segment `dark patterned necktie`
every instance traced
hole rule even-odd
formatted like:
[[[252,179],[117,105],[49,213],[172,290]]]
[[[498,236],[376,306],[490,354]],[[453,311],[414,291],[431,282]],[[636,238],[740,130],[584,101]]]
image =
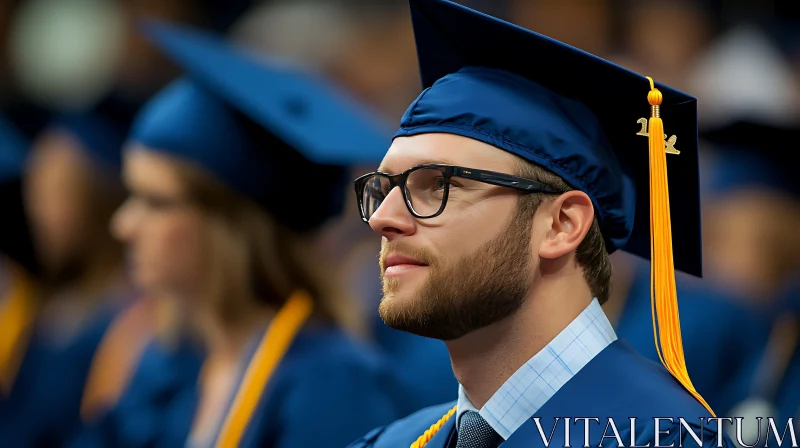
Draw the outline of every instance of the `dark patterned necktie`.
[[[496,448],[502,440],[502,437],[482,418],[478,412],[473,411],[469,411],[462,415],[459,423],[457,443],[456,448]]]

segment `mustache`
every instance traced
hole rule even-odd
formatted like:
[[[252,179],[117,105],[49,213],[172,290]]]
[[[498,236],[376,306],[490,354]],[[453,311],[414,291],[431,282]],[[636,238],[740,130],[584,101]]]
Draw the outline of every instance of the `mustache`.
[[[384,241],[381,246],[381,250],[379,256],[379,263],[382,274],[386,269],[385,260],[390,253],[397,254],[412,258],[421,262],[429,266],[433,266],[436,261],[436,257],[432,251],[426,248],[416,247],[403,243],[392,243]]]

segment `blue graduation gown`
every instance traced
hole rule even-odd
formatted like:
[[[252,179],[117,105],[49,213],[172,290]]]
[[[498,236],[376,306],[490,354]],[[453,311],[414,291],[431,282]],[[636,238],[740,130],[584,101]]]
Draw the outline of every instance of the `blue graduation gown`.
[[[756,397],[772,402],[775,407],[776,417],[780,418],[782,422],[786,422],[788,418],[795,418],[795,421],[800,422],[800,335],[797,335],[794,340],[789,341],[793,346],[787,363],[783,371],[774,371],[775,366],[765,365],[769,360],[767,353],[772,347],[764,346],[756,363],[751,370],[753,374],[749,379],[749,390]],[[794,316],[795,325],[800,326],[800,276],[795,276],[795,280],[781,293],[770,311],[771,318],[776,324],[779,317]],[[756,375],[763,372],[762,368],[768,369],[769,381]]]
[[[337,329],[306,326],[300,331],[267,385],[247,426],[239,447],[300,448],[304,447],[343,446],[369,429],[389,422],[402,415],[403,391],[382,359],[358,345]],[[202,354],[185,343],[177,352],[168,351],[157,344],[150,345],[130,386],[116,407],[94,425],[86,430],[69,446],[76,447],[167,447],[186,446],[199,398],[197,381],[202,365]]]
[[[795,418],[795,421],[800,421],[800,335],[795,342],[794,351],[781,381],[778,386],[777,398],[776,403],[780,417],[785,420],[791,417]],[[800,323],[800,272],[793,276],[794,280],[785,290],[779,304],[779,309],[781,313],[794,315],[798,326]]]
[[[717,292],[689,279],[679,278],[677,291],[684,352],[688,372],[695,387],[716,413],[724,415],[736,404],[748,395],[747,380],[751,372],[749,368],[759,356],[769,334],[768,322],[752,310]],[[645,264],[638,264],[623,311],[615,329],[619,337],[628,340],[635,350],[652,361],[660,362],[654,344],[650,299],[649,266]]]
[[[683,441],[683,446],[693,446],[694,440],[688,432],[679,430],[678,417],[684,417],[687,422],[700,424],[700,417],[710,418],[709,413],[662,368],[637,354],[626,342],[619,340],[611,344],[593,359],[571,379],[538,411],[500,447],[507,448],[529,448],[546,446],[533,419],[537,417],[551,446],[564,446],[565,439],[563,418],[594,417],[600,419],[601,425],[592,421],[589,427],[589,446],[598,446],[602,440],[605,446],[615,446],[615,439],[602,439],[609,418],[613,418],[624,446],[628,446],[632,437],[637,445],[654,444],[656,424],[653,417],[674,418],[673,424],[660,420],[660,430],[670,432],[661,436],[659,443],[663,446],[674,442],[676,447]],[[389,448],[408,447],[426,430],[437,421],[453,406],[455,402],[427,409],[385,427],[377,428],[352,444],[350,448]],[[426,448],[445,448],[451,446],[457,436],[455,429],[455,417],[451,417],[428,442]],[[575,447],[584,446],[584,428],[582,424],[570,426],[570,444]],[[705,427],[702,446],[717,446],[716,423]],[[722,434],[723,446],[734,447],[729,438]],[[636,425],[631,429],[630,416],[638,419]],[[699,426],[693,430],[700,436]]]
[[[794,418],[796,422],[800,422],[800,347],[796,347],[792,357],[787,368],[786,374],[778,387],[778,391],[776,405],[781,422],[785,422],[789,418]]]
[[[60,446],[80,424],[80,409],[85,385],[94,355],[106,331],[120,310],[110,306],[101,308],[68,344],[54,339],[40,329],[36,329],[32,335],[9,395],[4,398],[0,397],[0,445],[18,448]]]

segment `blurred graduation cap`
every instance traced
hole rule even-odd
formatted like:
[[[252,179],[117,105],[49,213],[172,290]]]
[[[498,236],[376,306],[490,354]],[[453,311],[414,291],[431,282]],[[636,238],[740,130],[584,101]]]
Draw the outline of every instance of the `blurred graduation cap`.
[[[31,238],[24,208],[21,185],[21,178],[29,147],[29,143],[23,134],[4,118],[0,115],[0,214],[2,218],[2,232],[0,232],[0,253],[10,258],[32,274],[38,273],[38,267]]]
[[[621,249],[651,260],[654,267],[654,284],[661,350],[668,370],[705,405],[704,400],[694,390],[685,368],[675,293],[674,268],[699,276],[701,272],[701,249],[697,125],[697,99],[571,46],[446,0],[410,0],[413,24],[424,91],[405,113],[396,137],[435,132],[456,134],[482,141],[541,166],[563,178],[571,187],[586,192],[593,202],[608,253]],[[667,167],[671,181],[667,189]],[[677,238],[673,249],[672,234]]]
[[[800,91],[797,87],[791,63],[775,44],[767,30],[746,22],[737,25],[721,34],[692,66],[688,73],[687,83],[694,92],[702,92],[703,100],[699,107],[700,121],[706,125],[722,126],[741,117],[760,117],[771,122],[786,124],[800,111],[797,107]]]
[[[359,163],[378,163],[390,144],[391,133],[371,113],[333,86],[313,75],[246,54],[223,41],[220,37],[191,29],[151,21],[144,24],[145,35],[185,70],[185,77],[169,86],[147,104],[134,125],[131,140],[148,148],[168,153],[200,166],[232,189],[260,203],[285,225],[300,231],[315,228],[343,209],[343,189],[349,180],[347,167]]]
[[[11,126],[29,141],[33,139],[37,135],[49,124],[52,119],[52,112],[44,107],[31,102],[12,97],[11,99],[3,104],[2,113],[4,117],[4,121]]]
[[[0,116],[0,182],[5,182],[18,179],[21,175],[22,168],[25,162],[29,144],[25,137],[11,122],[7,121],[4,117]]]
[[[713,145],[716,155],[706,184],[712,193],[721,194],[745,188],[765,188],[800,199],[800,180],[796,174],[796,168],[786,159],[793,145],[800,140],[800,126],[789,126],[769,123],[756,120],[739,120],[711,129],[706,129],[701,132],[701,139]]]

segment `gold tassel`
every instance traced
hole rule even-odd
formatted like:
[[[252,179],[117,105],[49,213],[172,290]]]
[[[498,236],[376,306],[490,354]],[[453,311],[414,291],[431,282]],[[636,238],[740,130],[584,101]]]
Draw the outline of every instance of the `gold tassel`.
[[[8,263],[10,267],[11,289],[7,296],[0,298],[0,397],[10,394],[20,366],[27,349],[33,326],[39,310],[38,302],[34,285],[26,272],[18,266]],[[5,260],[0,260],[1,264]]]
[[[650,213],[651,235],[651,303],[656,350],[663,365],[711,414],[716,415],[704,399],[695,389],[688,374],[685,361],[680,326],[675,279],[666,160],[666,148],[663,122],[660,116],[660,107],[663,99],[660,91],[655,88],[652,78],[648,77],[651,89],[648,95],[648,101],[651,106],[651,116],[648,123],[650,159]]]
[[[291,296],[274,317],[262,338],[247,368],[243,379],[232,404],[225,418],[215,446],[219,448],[239,446],[242,438],[256,410],[262,395],[267,386],[272,375],[278,367],[297,335],[313,312],[314,304],[313,299],[304,291],[297,291]]]
[[[432,439],[445,423],[455,414],[457,410],[457,406],[454,406],[439,420],[428,428],[420,437],[410,445],[410,448],[421,448],[425,447],[428,442]]]

